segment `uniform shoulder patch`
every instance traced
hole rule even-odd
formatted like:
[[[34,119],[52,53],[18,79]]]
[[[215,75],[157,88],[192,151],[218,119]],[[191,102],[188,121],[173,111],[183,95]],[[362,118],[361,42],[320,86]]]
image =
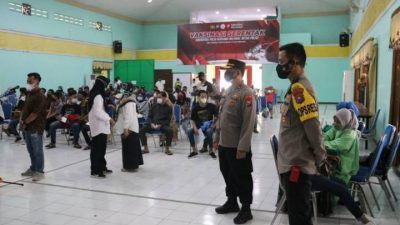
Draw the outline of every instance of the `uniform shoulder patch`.
[[[245,95],[245,102],[247,107],[251,107],[252,105],[253,100],[254,96],[250,94],[246,94],[248,95]]]
[[[310,119],[317,118],[318,118],[319,114],[318,110],[318,106],[315,99],[305,87],[300,83],[295,83],[291,86],[292,96],[292,102],[295,109],[299,115],[300,117],[301,122],[303,122]]]

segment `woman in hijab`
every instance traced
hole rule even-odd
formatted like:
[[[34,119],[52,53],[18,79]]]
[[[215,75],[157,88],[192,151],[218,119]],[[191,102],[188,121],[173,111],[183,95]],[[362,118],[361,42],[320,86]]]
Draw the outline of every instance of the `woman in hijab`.
[[[89,117],[88,115],[90,129],[92,137],[91,154],[90,153],[91,165],[91,176],[99,178],[105,178],[105,173],[113,173],[108,168],[107,170],[105,157],[107,144],[107,137],[110,133],[110,122],[112,126],[114,123],[113,119],[107,114],[105,108],[106,108],[104,99],[105,97],[105,90],[110,81],[108,78],[102,76],[98,76],[95,81],[94,85],[90,92],[89,99]]]
[[[122,145],[122,157],[123,165],[122,172],[132,172],[136,171],[139,167],[139,165],[143,165],[143,160],[139,136],[139,128],[138,117],[136,107],[135,98],[134,96],[130,97],[122,94],[118,94],[114,97],[119,100],[119,104],[117,108],[117,113],[118,117],[116,125],[116,132],[121,135]]]
[[[343,109],[338,110],[333,118],[334,120],[333,127],[327,131],[324,135],[324,145],[327,150],[328,154],[332,155],[336,155],[340,157],[340,161],[338,166],[334,172],[334,176],[342,180],[347,184],[348,184],[351,177],[356,174],[359,168],[359,131],[357,131],[358,121],[355,112],[351,110],[343,108]]]

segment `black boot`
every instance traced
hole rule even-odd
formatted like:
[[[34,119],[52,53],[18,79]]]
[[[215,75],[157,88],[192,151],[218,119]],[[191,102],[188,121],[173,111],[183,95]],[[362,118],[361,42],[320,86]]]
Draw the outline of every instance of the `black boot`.
[[[233,212],[238,212],[240,210],[238,204],[236,200],[227,199],[229,200],[226,202],[221,206],[216,208],[215,210],[217,214],[225,214]]]
[[[250,208],[250,206],[242,206],[242,208],[238,214],[233,220],[235,224],[243,224],[250,220],[254,219],[253,218]]]

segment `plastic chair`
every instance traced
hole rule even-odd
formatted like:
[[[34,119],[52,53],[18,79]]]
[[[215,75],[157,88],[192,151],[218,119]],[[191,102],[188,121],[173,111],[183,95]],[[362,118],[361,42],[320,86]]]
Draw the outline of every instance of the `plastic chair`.
[[[4,121],[0,123],[1,127],[0,138],[1,140],[3,135],[4,129],[4,125],[9,125],[11,121],[12,111],[12,105],[9,103],[3,103],[2,106],[4,114]]]
[[[274,159],[275,164],[278,175],[279,181],[279,187],[283,192],[283,194],[277,205],[275,212],[275,214],[270,224],[270,225],[274,224],[286,200],[286,196],[284,188],[283,188],[278,168],[278,163],[277,159],[278,147],[279,143],[277,138],[274,134],[270,139],[270,143],[272,148]],[[316,194],[320,191],[312,191],[311,193],[313,206],[314,222],[315,225],[318,225],[317,214],[318,210],[317,205],[317,199]]]
[[[162,130],[153,130],[149,132],[147,132],[146,135],[145,133],[146,137],[152,137],[154,144],[155,148],[157,148],[156,141],[155,142],[155,137],[161,137],[163,135],[161,131]],[[160,149],[163,151],[163,148]],[[164,145],[165,147],[165,142]]]
[[[391,194],[396,202],[398,201],[398,200],[390,182],[388,175],[389,170],[392,166],[398,151],[400,147],[400,132],[399,132],[395,140],[392,144],[390,149],[386,149],[386,151],[390,151],[386,160],[385,164],[385,168],[378,168],[375,172],[373,176],[377,178],[386,196],[391,207],[392,211],[395,211],[395,207],[391,201]]]
[[[374,157],[369,167],[360,166],[359,170],[357,174],[351,178],[350,183],[351,188],[352,192],[360,192],[370,212],[371,216],[374,216],[362,186],[367,184],[369,187],[377,207],[380,211],[380,207],[375,194],[371,186],[370,177],[374,175],[382,156],[382,154],[389,144],[392,136],[395,130],[395,127],[391,125],[388,125],[385,130],[385,132],[383,136],[379,142],[376,148]]]

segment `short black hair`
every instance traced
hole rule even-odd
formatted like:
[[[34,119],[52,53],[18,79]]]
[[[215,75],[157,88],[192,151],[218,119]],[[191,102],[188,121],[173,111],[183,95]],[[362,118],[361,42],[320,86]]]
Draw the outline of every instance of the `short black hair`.
[[[207,96],[208,96],[207,92],[204,90],[200,90],[197,92],[197,96],[199,96],[203,93],[207,94]]]
[[[68,90],[68,96],[71,96],[77,94],[77,91],[73,89],[69,89],[71,90]]]
[[[28,78],[32,77],[40,82],[41,82],[41,77],[39,73],[33,72],[28,74],[27,73],[27,77],[30,77]]]
[[[199,72],[198,74],[199,78],[201,76],[205,76],[205,73],[203,72]]]
[[[168,96],[167,92],[163,91],[161,92],[160,92],[162,97],[168,97]]]
[[[46,93],[46,89],[44,88],[40,88],[43,93]]]
[[[279,49],[281,51],[285,51],[289,58],[291,58],[296,59],[297,63],[302,67],[304,67],[307,59],[306,53],[303,45],[299,43],[292,43],[281,46]]]

